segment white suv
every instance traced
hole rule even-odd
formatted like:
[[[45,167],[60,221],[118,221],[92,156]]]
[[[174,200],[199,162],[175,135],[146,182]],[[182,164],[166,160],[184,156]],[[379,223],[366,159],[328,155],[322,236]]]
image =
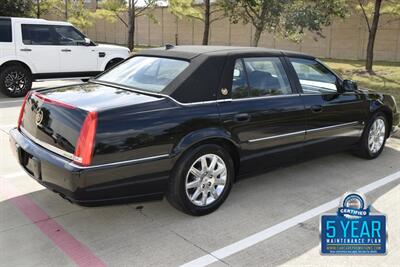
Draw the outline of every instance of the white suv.
[[[128,48],[112,45],[96,44],[89,39],[68,22],[50,21],[41,19],[19,18],[0,17],[0,89],[7,95],[12,97],[23,96],[31,89],[32,81],[46,79],[69,78],[75,78],[86,79],[99,73],[128,57],[130,52]]]

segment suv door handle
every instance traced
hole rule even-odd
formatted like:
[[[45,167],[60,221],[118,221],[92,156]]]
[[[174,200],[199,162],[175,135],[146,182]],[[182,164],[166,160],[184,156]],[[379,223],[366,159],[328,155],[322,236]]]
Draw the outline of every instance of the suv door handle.
[[[24,49],[20,49],[20,51],[27,52],[33,51],[31,49],[27,48],[22,48]]]
[[[241,113],[243,114],[238,114],[234,116],[234,121],[237,122],[246,122],[250,121],[250,115],[246,113]]]
[[[315,105],[311,106],[311,111],[314,113],[318,113],[323,111],[323,107],[320,105]]]
[[[71,52],[71,50],[69,49],[63,49],[60,51],[65,52]]]

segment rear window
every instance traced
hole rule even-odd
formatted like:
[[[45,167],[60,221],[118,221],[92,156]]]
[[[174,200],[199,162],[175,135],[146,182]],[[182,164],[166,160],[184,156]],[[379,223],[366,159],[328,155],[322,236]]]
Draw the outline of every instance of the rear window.
[[[189,64],[187,61],[174,59],[154,57],[136,56],[124,62],[97,78],[97,80],[118,84],[152,92],[160,92],[182,72]]]
[[[12,42],[12,34],[11,19],[7,18],[0,18],[0,42]]]

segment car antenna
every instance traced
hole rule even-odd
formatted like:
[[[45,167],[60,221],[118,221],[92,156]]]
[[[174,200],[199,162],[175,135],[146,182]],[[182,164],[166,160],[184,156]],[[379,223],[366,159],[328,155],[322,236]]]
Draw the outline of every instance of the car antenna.
[[[166,50],[168,50],[174,48],[175,46],[171,44],[166,44],[165,46]]]

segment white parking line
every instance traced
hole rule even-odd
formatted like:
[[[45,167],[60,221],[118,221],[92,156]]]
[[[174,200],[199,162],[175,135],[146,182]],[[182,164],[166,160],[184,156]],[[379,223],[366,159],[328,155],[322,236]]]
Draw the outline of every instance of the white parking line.
[[[337,207],[341,198],[337,198],[335,199],[287,220],[254,234],[236,242],[212,252],[211,253],[184,264],[180,267],[202,267],[218,261],[234,254],[272,237],[289,229],[290,228]],[[380,179],[356,190],[365,194],[394,181],[400,178],[400,171]]]
[[[5,175],[0,175],[0,177],[7,178],[11,178],[18,177],[24,175],[26,175],[26,173],[22,171],[18,172],[12,173]]]
[[[0,104],[4,104],[15,103],[21,102],[22,104],[23,100],[24,99],[19,99],[21,100],[17,100],[5,101],[0,101]]]

